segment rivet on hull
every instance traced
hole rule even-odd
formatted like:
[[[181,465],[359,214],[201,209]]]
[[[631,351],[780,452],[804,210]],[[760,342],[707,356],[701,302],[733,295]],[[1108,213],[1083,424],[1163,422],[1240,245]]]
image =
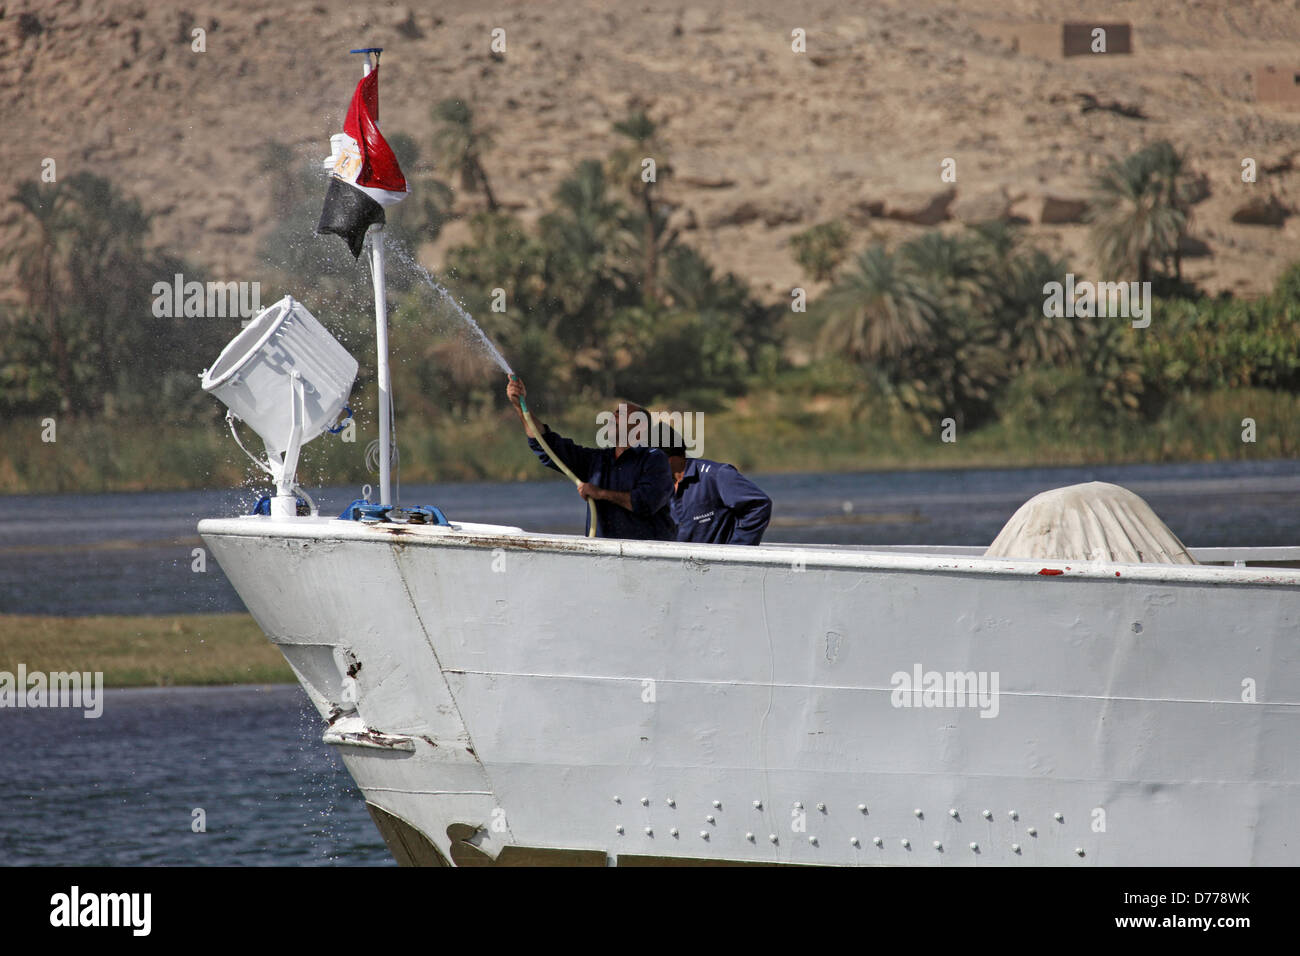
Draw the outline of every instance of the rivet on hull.
[[[916,808],[913,812],[915,817],[919,818],[923,818],[923,812],[921,808]]]
[[[720,800],[714,800],[712,805],[716,809],[721,809],[722,804]]]
[[[762,800],[753,800],[753,808],[761,810],[762,806]]]
[[[1056,812],[1054,815],[1054,819],[1058,822],[1063,822],[1063,814],[1060,812]]]
[[[796,801],[794,804],[794,809],[800,810],[804,809],[804,804],[800,801]]]
[[[670,835],[676,839],[679,835],[679,830],[675,827],[670,829]]]
[[[859,839],[855,836],[850,839],[851,845],[855,847],[859,847],[860,843]]]
[[[883,847],[883,839],[877,836],[873,838],[873,844],[877,847]]]
[[[617,795],[613,795],[613,801],[617,804],[621,803],[621,797]]]
[[[642,797],[640,801],[643,806],[648,806],[650,801],[648,797]]]
[[[1011,844],[1011,849],[1013,853],[1019,855],[1021,852],[1021,846],[1017,843]]]
[[[1037,836],[1037,831],[1035,827],[1029,827],[1027,830],[1028,835],[1033,836]]]
[[[858,806],[858,810],[863,813],[867,813],[868,808],[866,804],[861,804],[861,802]]]
[[[624,832],[624,827],[621,825],[617,825],[615,829],[618,834],[622,835]]]
[[[1081,847],[1075,848],[1075,853],[1080,857],[1085,857],[1085,850]]]
[[[974,852],[978,852],[979,848],[977,842],[971,842],[968,847]]]
[[[666,799],[667,805],[671,807],[675,807],[675,800],[670,797]]]
[[[648,826],[644,828],[645,835],[649,836],[653,836],[653,828]]]
[[[706,822],[710,824],[716,823],[714,815],[711,814],[706,816]]]
[[[956,808],[951,808],[949,811],[949,816],[953,818],[959,818],[959,813]]]
[[[942,845],[941,841],[933,841],[933,847],[937,850],[942,850]]]
[[[901,844],[905,849],[910,848],[910,841],[906,838],[901,839]]]
[[[769,841],[774,844],[778,843],[778,836],[774,833],[769,835]]]
[[[706,840],[710,837],[708,831],[701,830],[700,833],[701,838]]]
[[[1018,812],[1015,810],[1010,810],[1007,815],[1013,820],[1018,820]]]
[[[826,807],[825,803],[817,803],[817,811],[825,813],[826,811]]]
[[[754,842],[756,836],[751,832],[747,832],[745,836],[746,840],[750,842]]]
[[[810,835],[808,838],[808,842],[813,845],[817,845],[818,841],[817,837]]]
[[[987,820],[992,820],[992,811],[988,809],[982,810],[982,816]]]

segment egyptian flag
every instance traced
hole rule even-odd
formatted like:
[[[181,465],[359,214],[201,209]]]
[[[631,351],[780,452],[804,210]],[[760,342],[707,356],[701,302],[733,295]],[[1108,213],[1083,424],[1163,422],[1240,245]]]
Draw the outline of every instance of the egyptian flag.
[[[332,155],[323,162],[331,175],[317,234],[332,233],[343,237],[354,257],[359,256],[367,229],[373,224],[386,222],[384,208],[406,198],[408,186],[391,149],[378,129],[378,66],[357,84],[344,123],[344,132],[331,137]]]

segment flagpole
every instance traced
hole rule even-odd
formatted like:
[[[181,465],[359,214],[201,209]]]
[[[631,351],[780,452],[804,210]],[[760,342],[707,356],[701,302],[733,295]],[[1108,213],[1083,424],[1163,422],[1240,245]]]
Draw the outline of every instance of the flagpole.
[[[380,505],[393,506],[391,487],[392,427],[392,409],[386,301],[385,261],[382,224],[373,226],[370,232],[375,300],[378,367],[377,382],[380,420],[379,425],[379,437],[380,449],[379,461]]]
[[[370,228],[371,251],[376,323],[378,409],[379,423],[379,467],[380,505],[393,506],[391,483],[392,421],[392,409],[388,335],[386,312],[386,283],[383,224],[375,224]],[[366,50],[363,63],[363,77],[369,75],[372,69],[370,50]]]

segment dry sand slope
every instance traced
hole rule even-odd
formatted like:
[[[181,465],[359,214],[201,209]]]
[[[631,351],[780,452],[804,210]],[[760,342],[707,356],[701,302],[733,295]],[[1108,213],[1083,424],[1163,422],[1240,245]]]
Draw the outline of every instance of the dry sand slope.
[[[1043,199],[1082,197],[1090,174],[1106,159],[1163,137],[1185,149],[1212,192],[1195,210],[1194,232],[1209,251],[1186,262],[1189,275],[1214,290],[1260,291],[1295,257],[1300,215],[1279,226],[1233,224],[1230,215],[1252,197],[1300,205],[1300,113],[1256,104],[1252,71],[1265,63],[1300,68],[1300,1],[1150,0],[1079,5],[1042,2],[805,2],[702,3],[687,8],[649,3],[531,0],[488,10],[479,2],[391,5],[322,0],[277,4],[232,0],[176,4],[121,0],[9,1],[0,20],[0,93],[6,130],[0,148],[6,183],[38,175],[42,158],[55,157],[60,176],[88,168],[113,177],[156,214],[154,237],[232,279],[254,266],[258,238],[266,226],[269,182],[257,173],[257,145],[278,138],[310,158],[324,157],[360,68],[346,50],[356,45],[384,45],[383,126],[429,141],[429,104],[448,96],[468,96],[497,138],[485,162],[499,196],[529,220],[579,158],[605,155],[616,141],[610,125],[639,99],[662,124],[674,175],[665,185],[684,237],[774,301],[808,280],[790,257],[791,234],[837,216],[860,226],[859,239],[913,235],[925,226],[878,216],[917,213],[941,190],[940,161],[957,160],[957,198],[946,210],[951,222],[1009,213],[1023,217],[1043,246],[1069,254],[1078,272],[1090,270],[1084,225],[1040,223]],[[1074,20],[1084,16],[1134,23],[1135,55],[1046,60],[1016,53],[977,31],[992,20]],[[1081,94],[1138,108],[1146,120],[1092,108]],[[2,238],[11,237],[21,221],[10,203],[0,210]],[[446,245],[467,235],[460,224],[424,256],[435,265]],[[1260,182],[1240,183],[1242,157],[1259,160]],[[504,58],[488,55],[493,27],[507,31]],[[190,26],[206,28],[206,53],[191,52]],[[806,30],[807,53],[791,52],[793,28]]]

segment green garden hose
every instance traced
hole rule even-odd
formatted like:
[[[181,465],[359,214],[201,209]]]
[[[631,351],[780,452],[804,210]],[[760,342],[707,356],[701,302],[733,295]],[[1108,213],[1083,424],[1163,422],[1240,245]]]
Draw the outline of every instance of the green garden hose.
[[[564,475],[574,482],[575,486],[580,486],[582,482],[555,454],[544,439],[542,431],[535,422],[529,411],[524,397],[520,395],[520,409],[525,420],[539,444],[550,459]],[[597,513],[594,499],[587,499],[590,516],[589,528],[587,533],[587,537],[595,537],[597,528]],[[512,380],[519,381],[517,376],[511,375]]]

